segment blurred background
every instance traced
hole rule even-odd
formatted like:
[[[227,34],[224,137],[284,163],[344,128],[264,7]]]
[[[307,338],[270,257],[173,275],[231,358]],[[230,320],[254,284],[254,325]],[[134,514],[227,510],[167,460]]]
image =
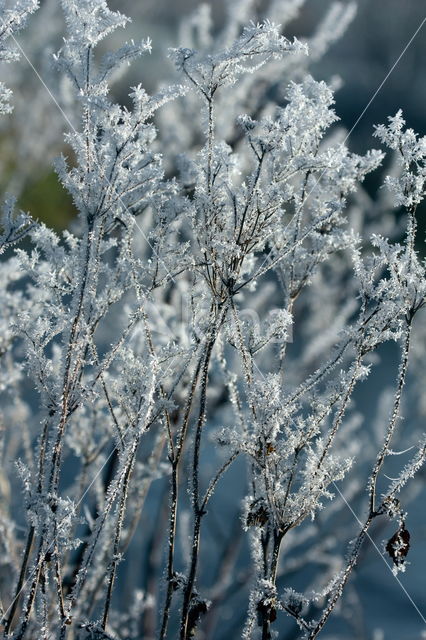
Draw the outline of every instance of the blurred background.
[[[52,165],[54,158],[66,148],[63,137],[67,125],[26,59],[4,69],[5,82],[13,88],[15,110],[12,118],[3,118],[0,124],[0,178],[2,191],[14,192],[21,207],[58,230],[68,227],[74,216],[73,205],[57,181]],[[339,86],[336,95],[336,110],[344,127],[350,131],[426,16],[426,3],[421,0],[383,0],[379,2],[359,0],[357,13],[345,34],[310,68],[313,76]],[[416,484],[408,522],[412,535],[411,566],[398,584],[380,555],[380,530],[374,536],[379,546],[366,545],[361,562],[351,583],[349,594],[351,605],[349,630],[338,620],[332,620],[322,638],[329,640],[347,638],[355,640],[420,640],[426,628],[426,557],[425,492],[422,484]],[[167,48],[183,44],[179,39],[179,25],[185,15],[201,5],[195,0],[111,0],[110,5],[133,19],[126,32],[118,32],[103,44],[104,49],[117,45],[125,39],[152,37],[152,54],[135,63],[115,87],[115,98],[125,102],[129,87],[140,82],[150,91],[173,78],[173,69],[167,57]],[[353,131],[348,141],[351,150],[361,153],[380,144],[372,138],[374,124],[383,123],[401,107],[408,125],[422,135],[426,134],[426,84],[425,80],[426,24],[416,36]],[[67,113],[67,93],[51,66],[52,53],[60,47],[63,27],[56,3],[42,0],[42,9],[29,20],[29,29],[19,38],[24,50],[53,93],[59,97],[61,106]],[[285,35],[302,39],[313,34],[331,3],[326,0],[307,0],[299,17],[288,24]],[[386,351],[383,355],[381,387],[394,381],[395,353]],[[225,492],[219,496],[221,514],[234,499],[230,486],[237,486],[241,471],[236,465]],[[219,29],[224,20],[224,0],[210,0],[215,29]],[[368,411],[369,402],[373,403],[376,389],[364,384],[359,393],[360,402],[367,407],[365,415],[373,420],[373,413]],[[386,161],[384,167],[365,183],[369,195],[374,198],[387,166]],[[419,211],[420,237],[424,239],[424,211]],[[355,517],[347,510],[348,523]]]
[[[20,205],[25,209],[31,209],[32,214],[58,229],[66,227],[73,215],[72,205],[67,200],[52,171],[52,162],[61,150],[62,133],[57,128],[65,125],[50,97],[25,59],[21,57],[19,63],[3,68],[7,81],[25,100],[15,100],[15,117],[3,121],[0,126],[1,187],[18,195]],[[399,57],[426,15],[426,4],[418,0],[385,0],[381,2],[359,0],[357,13],[344,35],[330,46],[323,56],[310,69],[315,78],[342,85],[336,93],[336,111],[347,130],[351,130],[368,103]],[[124,33],[121,29],[101,44],[105,50],[125,40],[150,37],[152,41],[152,54],[132,64],[125,76],[115,86],[116,98],[125,101],[129,86],[141,82],[149,92],[173,77],[172,65],[167,58],[167,47],[183,44],[179,26],[184,16],[203,4],[195,0],[112,0],[109,4],[127,15],[133,20]],[[414,39],[355,128],[348,142],[350,149],[360,153],[379,144],[372,139],[373,124],[385,122],[387,117],[402,108],[408,125],[421,134],[426,131],[426,84],[424,80],[424,62],[426,54],[426,26]],[[63,28],[57,4],[46,0],[41,0],[41,10],[31,17],[28,29],[20,37],[24,50],[54,94],[61,95],[61,105],[66,112],[66,98],[51,64],[52,53],[60,47]],[[304,38],[312,35],[332,3],[327,0],[306,0],[299,16],[288,24],[285,35]],[[214,29],[219,30],[224,20],[224,0],[210,0]],[[366,184],[373,193],[381,182],[380,172],[376,172]],[[17,163],[21,164],[19,185],[12,177]],[[16,147],[16,128],[20,130],[19,143]],[[261,14],[263,0],[257,2]]]

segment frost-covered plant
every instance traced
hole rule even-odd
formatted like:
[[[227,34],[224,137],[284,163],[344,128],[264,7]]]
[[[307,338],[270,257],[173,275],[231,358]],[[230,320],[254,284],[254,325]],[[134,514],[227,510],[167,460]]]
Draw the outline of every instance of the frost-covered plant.
[[[140,85],[132,88],[126,107],[111,98],[110,83],[122,65],[150,51],[150,41],[126,44],[113,53],[98,54],[98,43],[129,20],[102,0],[61,0],[67,33],[53,63],[72,85],[74,111],[66,138],[69,152],[55,163],[59,180],[72,198],[78,216],[72,228],[60,235],[23,213],[14,216],[14,201],[5,200],[0,250],[10,250],[1,265],[0,380],[3,458],[15,459],[21,490],[6,463],[1,478],[2,621],[4,638],[191,638],[199,632],[210,638],[273,638],[274,627],[294,633],[285,615],[300,627],[300,637],[316,639],[341,598],[371,527],[378,517],[396,519],[398,528],[385,546],[396,572],[405,569],[410,537],[401,491],[422,466],[426,455],[425,437],[405,433],[400,440],[412,456],[386,488],[383,469],[395,447],[415,321],[425,302],[425,266],[416,249],[416,208],[424,196],[426,144],[406,127],[400,113],[375,132],[382,142],[397,153],[402,167],[387,181],[395,204],[406,208],[407,222],[404,240],[384,237],[388,224],[369,220],[359,183],[384,159],[380,150],[357,156],[342,143],[331,88],[307,74],[310,47],[316,60],[350,20],[355,6],[335,3],[310,43],[287,39],[272,18],[287,24],[303,5],[302,0],[272,1],[259,17],[251,1],[231,1],[224,29],[213,37],[206,7],[183,25],[187,44],[169,52],[179,79],[150,97]],[[395,390],[381,401],[380,437],[363,430],[353,395],[358,385],[373,372],[376,352],[387,342],[396,342],[401,350]],[[326,527],[342,503],[334,496],[345,477],[353,478],[352,497],[367,487],[369,499],[362,524],[345,557]],[[282,574],[283,561],[314,570],[315,581],[299,594]],[[218,627],[217,618],[236,593],[240,615]],[[212,513],[227,522],[230,508],[236,524],[217,536]],[[349,541],[354,534],[341,527],[341,535]],[[30,242],[10,251],[26,235]],[[383,196],[377,210],[389,207]],[[314,564],[327,567],[320,576]]]
[[[17,49],[11,41],[15,34],[24,27],[28,15],[34,12],[38,7],[38,0],[15,0],[11,2],[7,0],[2,0],[0,4],[0,61],[4,63],[15,61],[19,56]],[[10,113],[12,109],[10,102],[11,92],[2,81],[0,84],[0,115]]]

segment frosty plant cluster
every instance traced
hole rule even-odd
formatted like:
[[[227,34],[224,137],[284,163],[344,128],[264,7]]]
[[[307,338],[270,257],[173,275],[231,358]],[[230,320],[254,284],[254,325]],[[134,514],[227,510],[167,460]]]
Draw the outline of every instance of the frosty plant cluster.
[[[150,52],[151,42],[129,42],[111,51],[109,35],[129,20],[102,0],[18,1],[0,1],[0,51],[2,60],[14,62],[16,106],[29,71],[15,65],[14,35],[31,12],[26,32],[55,15],[62,45],[28,108],[35,119],[44,111],[36,106],[51,86],[53,131],[66,131],[62,155],[54,164],[58,179],[72,199],[77,219],[61,235],[15,207],[14,197],[4,195],[0,243],[0,434],[2,463],[0,473],[0,629],[5,639],[228,639],[317,638],[331,617],[345,616],[355,566],[378,522],[386,532],[386,556],[395,573],[405,570],[410,546],[408,503],[417,486],[426,453],[426,439],[415,427],[425,410],[419,390],[424,382],[424,338],[425,264],[418,251],[416,210],[425,195],[426,142],[407,127],[400,112],[374,133],[394,157],[392,173],[374,200],[362,189],[362,180],[381,165],[385,153],[376,149],[360,156],[348,150],[334,110],[333,88],[312,78],[308,70],[346,29],[355,13],[355,3],[331,2],[314,35],[300,41],[285,37],[304,0],[271,0],[260,10],[252,0],[228,0],[224,27],[213,29],[207,5],[182,20],[181,46],[170,51],[176,78],[151,96],[138,84],[119,102],[112,97],[111,86],[129,63]],[[392,353],[395,381],[392,389],[380,385],[380,356]],[[2,120],[15,122],[13,135],[19,136],[19,115],[10,114],[11,91],[0,84]],[[370,383],[378,387],[377,406],[368,412],[358,391]],[[34,167],[46,151],[41,144],[26,148],[20,164]],[[41,56],[52,50],[58,34],[48,32]],[[361,519],[348,518],[349,501]],[[403,229],[394,214],[397,206],[402,212]],[[12,181],[18,199],[22,181]]]

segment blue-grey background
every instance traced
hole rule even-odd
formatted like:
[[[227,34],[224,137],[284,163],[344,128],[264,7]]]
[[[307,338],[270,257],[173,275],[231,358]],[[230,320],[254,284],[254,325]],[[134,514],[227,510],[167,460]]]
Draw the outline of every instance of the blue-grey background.
[[[407,573],[399,578],[406,592],[393,576],[372,543],[366,544],[360,563],[351,582],[351,626],[332,620],[322,637],[329,640],[344,638],[354,640],[420,640],[425,632],[426,602],[426,495],[423,475],[414,487],[415,497],[409,508],[407,523],[413,537]],[[336,110],[346,128],[351,129],[399,57],[426,15],[426,0],[359,0],[358,14],[345,35],[311,71],[317,79],[329,80],[337,74],[344,83],[336,95]],[[422,135],[426,134],[426,84],[425,80],[426,24],[415,38],[352,133],[347,145],[357,153],[379,144],[371,138],[374,124],[383,122],[402,107],[408,124]],[[115,0],[110,4],[133,18],[125,37],[151,37],[153,41],[153,54],[134,64],[119,89],[140,82],[153,91],[158,83],[170,77],[171,67],[166,55],[167,47],[176,45],[178,25],[184,14],[201,3],[190,0]],[[32,170],[21,186],[20,205],[59,229],[68,224],[73,214],[72,205],[66,200],[51,169],[51,161],[58,150],[53,148],[38,161],[37,170]],[[396,372],[397,353],[395,348],[390,347],[381,351],[381,363],[372,383],[368,382],[360,388],[357,399],[366,418],[365,429],[369,428],[375,416],[377,395],[383,387],[392,385]],[[235,513],[235,496],[240,497],[241,491],[236,489],[244,483],[244,470],[237,464],[229,473],[214,503],[214,512],[225,522]],[[329,4],[327,0],[308,0],[299,18],[288,26],[286,36],[310,35]],[[223,1],[211,0],[215,22],[218,27],[223,19]],[[47,123],[32,131],[35,147],[38,137],[46,137],[49,128]],[[372,536],[379,549],[389,531],[372,530]],[[36,57],[37,37],[30,37],[26,42],[26,52]],[[380,181],[380,171],[366,183],[373,196]],[[419,419],[409,415],[402,428],[424,429],[422,425],[409,423]],[[424,240],[424,219],[426,212],[419,210],[420,240]],[[348,509],[347,518],[349,524],[354,517]],[[61,219],[56,216],[59,209],[65,213]],[[17,111],[20,92],[16,92]],[[289,635],[282,635],[282,640],[289,640]],[[358,501],[354,508],[360,514]]]

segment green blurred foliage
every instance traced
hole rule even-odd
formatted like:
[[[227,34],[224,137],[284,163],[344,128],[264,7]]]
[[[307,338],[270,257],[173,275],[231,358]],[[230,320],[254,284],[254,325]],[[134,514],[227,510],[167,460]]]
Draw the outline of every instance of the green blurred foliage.
[[[39,176],[36,180],[26,185],[18,202],[19,208],[30,213],[32,217],[42,221],[47,225],[57,231],[67,228],[76,214],[76,210],[70,197],[59,182],[56,173],[52,170]]]

